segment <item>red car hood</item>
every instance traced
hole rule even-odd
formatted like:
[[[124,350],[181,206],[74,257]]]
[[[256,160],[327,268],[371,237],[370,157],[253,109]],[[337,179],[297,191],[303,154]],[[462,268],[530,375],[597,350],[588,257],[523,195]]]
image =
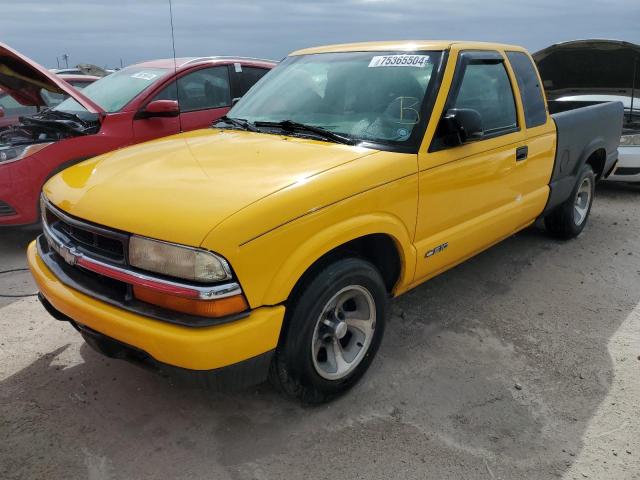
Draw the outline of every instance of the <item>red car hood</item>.
[[[56,93],[65,93],[73,98],[91,113],[104,113],[103,109],[59,77],[45,68],[4,44],[0,42],[0,88],[24,105],[35,106],[47,106],[41,94],[41,88]]]

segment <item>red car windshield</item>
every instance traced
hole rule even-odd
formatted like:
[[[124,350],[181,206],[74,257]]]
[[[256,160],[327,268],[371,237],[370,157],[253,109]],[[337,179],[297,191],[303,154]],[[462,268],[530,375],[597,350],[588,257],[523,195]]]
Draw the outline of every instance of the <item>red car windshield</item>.
[[[85,87],[81,92],[107,112],[111,113],[119,111],[134,98],[142,92],[159,81],[172,70],[161,68],[153,68],[132,66],[111,74]],[[72,98],[68,98],[53,109],[75,113],[87,111],[81,105]]]

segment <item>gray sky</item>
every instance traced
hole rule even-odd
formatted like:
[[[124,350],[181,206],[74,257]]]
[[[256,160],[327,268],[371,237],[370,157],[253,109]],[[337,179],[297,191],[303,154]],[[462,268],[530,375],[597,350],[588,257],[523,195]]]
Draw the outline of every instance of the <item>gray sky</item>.
[[[440,0],[436,2],[402,0],[288,0],[173,0],[176,49],[178,56],[241,55],[280,59],[292,50],[308,46],[356,41],[410,39],[458,39],[508,42],[522,45],[534,51],[556,42],[580,38],[613,38],[640,43],[640,0],[593,1],[589,0]],[[86,62],[117,67],[122,57],[125,65],[139,61],[172,56],[168,0],[142,0],[134,1],[112,0],[0,0],[0,40],[48,67],[56,67],[56,57],[68,52],[71,65]]]

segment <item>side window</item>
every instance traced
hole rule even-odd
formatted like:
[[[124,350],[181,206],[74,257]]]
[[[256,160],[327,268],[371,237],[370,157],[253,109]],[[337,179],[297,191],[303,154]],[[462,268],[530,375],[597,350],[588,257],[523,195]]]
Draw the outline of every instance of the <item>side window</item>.
[[[480,114],[485,135],[493,135],[513,130],[517,125],[516,108],[512,89],[505,66],[502,62],[496,63],[467,63],[456,98],[449,108],[464,108],[476,110]]]
[[[268,69],[253,67],[240,66],[241,71],[236,71],[238,70],[235,65],[230,65],[229,68],[231,79],[232,90],[234,99],[244,96],[249,89],[269,71]]]
[[[151,100],[152,102],[156,100],[173,100],[178,101],[178,92],[176,88],[176,82],[171,82],[171,83],[158,92]]]
[[[522,98],[527,129],[545,124],[547,117],[546,109],[543,95],[536,71],[530,58],[524,52],[507,52],[507,56],[514,71]]]
[[[176,82],[174,81],[169,84],[153,97],[151,101],[162,100],[172,100],[177,101],[177,93]]]
[[[171,83],[154,96],[153,100],[179,100],[181,112],[187,112],[215,108],[226,107],[231,105],[231,97],[228,73],[226,66],[201,69],[188,74],[178,79],[178,88],[176,89],[175,81]]]
[[[224,107],[231,105],[231,97],[227,67],[213,67],[199,70],[184,76],[178,79],[178,95],[181,111],[186,112],[204,109]]]

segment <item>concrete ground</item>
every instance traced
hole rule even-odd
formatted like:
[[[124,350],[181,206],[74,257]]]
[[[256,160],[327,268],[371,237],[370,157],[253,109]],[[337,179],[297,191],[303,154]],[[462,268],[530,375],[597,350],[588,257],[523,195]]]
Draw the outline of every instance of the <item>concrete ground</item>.
[[[538,228],[529,229],[396,300],[381,351],[363,381],[349,394],[329,405],[307,409],[276,394],[266,384],[238,393],[215,394],[177,384],[125,363],[103,358],[86,346],[72,328],[49,317],[34,297],[0,299],[0,479],[322,479],[327,478],[360,479],[640,479],[640,189],[626,186],[600,187],[588,227],[578,239],[564,243],[549,238]],[[23,251],[33,232],[0,230],[0,271],[24,265]],[[26,274],[0,274],[0,294],[32,293],[35,289]]]

